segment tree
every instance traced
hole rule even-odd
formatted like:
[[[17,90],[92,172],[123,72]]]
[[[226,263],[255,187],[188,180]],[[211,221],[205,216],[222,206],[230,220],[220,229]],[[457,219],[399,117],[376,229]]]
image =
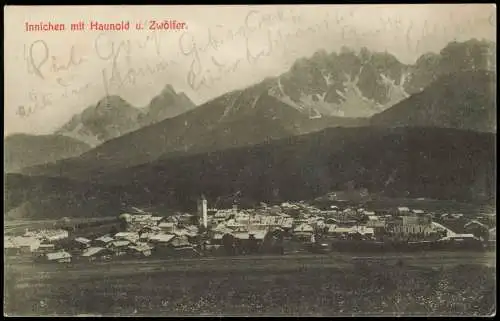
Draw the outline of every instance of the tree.
[[[118,233],[118,230],[116,226],[114,224],[111,228],[109,233],[112,235],[114,235]]]

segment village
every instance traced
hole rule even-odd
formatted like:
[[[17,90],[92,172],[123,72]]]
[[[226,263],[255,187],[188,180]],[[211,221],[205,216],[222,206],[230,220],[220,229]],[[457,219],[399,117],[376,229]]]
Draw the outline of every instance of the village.
[[[374,211],[360,207],[332,205],[326,210],[301,202],[286,202],[272,207],[264,203],[252,209],[239,209],[237,205],[227,209],[209,208],[207,200],[202,196],[198,201],[197,214],[181,213],[164,217],[138,209],[119,215],[109,232],[98,235],[91,233],[84,235],[71,228],[28,230],[22,235],[3,236],[6,256],[26,257],[33,258],[35,262],[53,262],[66,263],[80,261],[101,261],[132,258],[163,257],[201,257],[205,256],[267,254],[284,255],[303,252],[327,253],[337,251],[409,250],[456,249],[484,249],[496,242],[495,216],[490,214],[470,219],[458,213],[436,214],[406,207],[399,207],[382,211]],[[453,231],[449,226],[456,227]]]

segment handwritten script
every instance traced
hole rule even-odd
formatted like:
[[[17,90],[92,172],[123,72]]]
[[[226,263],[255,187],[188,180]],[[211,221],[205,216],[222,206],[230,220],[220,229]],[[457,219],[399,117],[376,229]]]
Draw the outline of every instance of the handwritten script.
[[[157,74],[169,75],[174,68],[184,72],[184,82],[194,91],[211,90],[220,82],[239,71],[243,67],[257,69],[260,62],[269,58],[276,59],[290,57],[295,49],[304,41],[320,36],[327,41],[334,33],[343,44],[362,39],[376,39],[393,30],[400,30],[394,41],[406,47],[408,51],[420,53],[423,41],[427,38],[466,32],[480,25],[496,26],[496,17],[494,12],[486,18],[482,17],[466,19],[455,24],[454,28],[435,22],[424,21],[419,23],[396,16],[381,16],[375,27],[361,28],[355,21],[360,7],[354,7],[350,10],[341,14],[337,11],[326,8],[316,12],[313,19],[298,9],[279,7],[274,11],[266,12],[256,9],[249,10],[237,27],[231,27],[219,24],[208,28],[204,33],[195,33],[191,30],[180,31],[176,34],[172,33],[167,37],[177,37],[176,45],[164,45],[164,36],[158,32],[144,32],[138,40],[116,40],[112,33],[97,33],[89,44],[90,50],[83,52],[79,46],[70,43],[67,50],[57,56],[45,40],[38,39],[24,46],[24,61],[29,75],[45,82],[54,82],[55,88],[49,92],[42,92],[34,88],[28,92],[26,103],[19,107],[17,114],[22,117],[27,117],[38,111],[67,98],[84,95],[95,86],[102,86],[105,95],[132,86]],[[94,72],[95,78],[90,81],[81,81],[89,77],[80,77],[78,72],[84,69]],[[154,57],[147,56],[146,52],[155,54]],[[98,67],[94,68],[95,61],[99,62]]]

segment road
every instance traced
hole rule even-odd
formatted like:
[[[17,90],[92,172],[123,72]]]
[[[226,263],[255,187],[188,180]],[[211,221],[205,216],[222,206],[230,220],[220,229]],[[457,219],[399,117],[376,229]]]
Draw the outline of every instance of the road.
[[[229,257],[214,257],[187,259],[139,259],[115,260],[107,262],[77,262],[70,264],[19,262],[7,261],[5,266],[6,276],[10,273],[21,274],[23,279],[40,278],[61,278],[74,279],[88,277],[124,276],[140,273],[179,273],[183,274],[196,273],[228,273],[245,271],[275,273],[300,270],[345,268],[357,264],[369,263],[386,264],[394,267],[401,259],[405,266],[412,267],[424,266],[436,268],[464,264],[477,264],[494,267],[496,261],[494,252],[428,252],[426,253],[402,254],[352,255],[341,253],[332,253],[323,255],[307,254],[292,254],[281,256],[251,256]]]

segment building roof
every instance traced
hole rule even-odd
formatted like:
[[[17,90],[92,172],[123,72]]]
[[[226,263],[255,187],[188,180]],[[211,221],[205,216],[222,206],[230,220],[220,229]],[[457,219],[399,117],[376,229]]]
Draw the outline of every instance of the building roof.
[[[229,233],[224,233],[218,232],[214,234],[213,234],[211,238],[215,240],[221,240],[225,234],[231,234]]]
[[[313,227],[308,224],[304,223],[302,223],[294,229],[294,232],[312,232],[314,231]]]
[[[91,240],[83,237],[79,237],[75,238],[75,241],[80,243],[87,244],[91,242]]]
[[[151,250],[154,248],[150,246],[150,245],[142,243],[141,244],[133,245],[129,246],[130,249],[135,250],[139,252],[141,252]]]
[[[191,245],[187,239],[185,237],[181,236],[176,236],[171,242],[172,245],[176,247],[187,246]]]
[[[89,248],[80,256],[85,257],[89,257],[97,254],[106,249],[102,247],[92,247],[90,248]]]
[[[483,228],[488,229],[488,226],[487,225],[480,222],[476,220],[473,220],[469,222],[464,225],[464,228],[466,228],[473,225],[477,225]]]
[[[422,214],[425,212],[423,210],[417,209],[413,209],[412,212],[416,214]]]
[[[247,240],[248,240],[250,235],[246,232],[240,232],[236,233],[233,233],[233,236],[238,239]]]
[[[265,237],[267,233],[266,231],[253,231],[248,233],[251,235],[253,235],[254,238],[258,240],[263,240]]]
[[[411,210],[407,207],[398,207],[398,209],[397,207],[398,211],[409,211]]]
[[[123,247],[129,245],[131,242],[128,240],[120,240],[112,242],[111,241],[110,245],[116,247]]]
[[[56,260],[60,259],[71,258],[71,254],[68,254],[70,253],[63,251],[59,251],[61,252],[50,253],[46,254],[48,260]]]
[[[150,237],[150,240],[154,242],[165,243],[167,243],[171,241],[175,236],[176,235],[170,234],[157,234],[155,235]]]
[[[439,240],[444,240],[461,239],[478,239],[472,234],[456,234],[452,235],[449,235]]]
[[[364,226],[358,226],[360,227],[355,227],[354,226],[353,231],[359,233],[363,235],[368,234],[374,234],[374,230],[373,228],[369,228]]]
[[[329,231],[331,233],[349,233],[353,232],[353,228],[347,227],[337,227],[333,228],[330,228]]]
[[[158,226],[161,228],[173,228],[175,225],[175,223],[173,222],[161,222]]]
[[[96,241],[100,241],[106,243],[112,242],[114,239],[108,236],[104,236],[97,238]]]
[[[138,234],[135,232],[118,232],[120,233],[116,233],[114,237],[117,239],[120,238],[137,237],[138,237]]]

